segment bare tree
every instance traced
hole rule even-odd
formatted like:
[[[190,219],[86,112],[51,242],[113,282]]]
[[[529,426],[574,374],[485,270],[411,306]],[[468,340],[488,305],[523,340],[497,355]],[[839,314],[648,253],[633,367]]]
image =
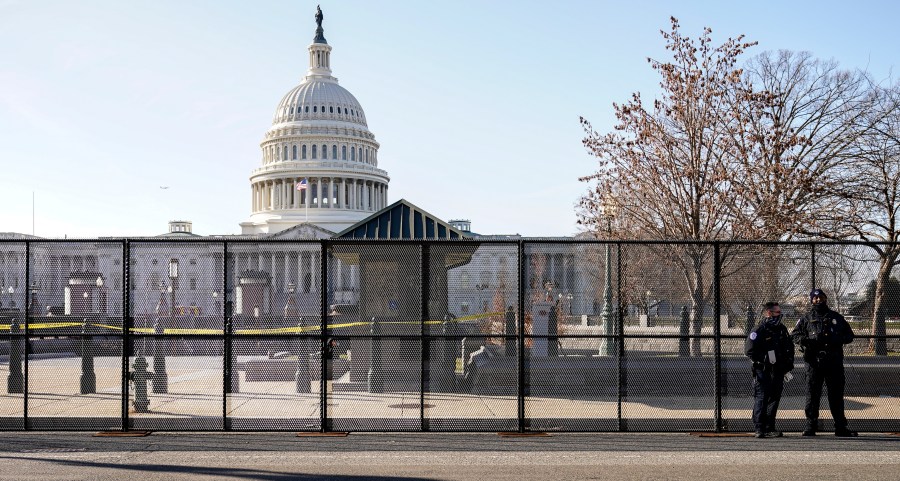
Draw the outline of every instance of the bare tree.
[[[859,149],[858,162],[854,163],[852,181],[839,191],[853,202],[845,226],[864,241],[872,241],[869,245],[878,256],[879,268],[875,280],[875,292],[872,319],[872,333],[876,336],[886,336],[885,313],[886,302],[885,293],[893,268],[900,263],[900,193],[900,134],[900,84],[887,88],[880,88],[875,91],[876,105],[867,114],[867,129],[858,139]],[[871,348],[875,355],[887,356],[887,346],[885,337],[872,339]]]
[[[824,230],[841,236],[834,230],[833,213],[844,211],[843,196],[826,195],[842,186],[854,171],[850,166],[856,159],[856,140],[873,126],[865,121],[873,104],[872,83],[865,72],[841,70],[836,62],[814,59],[809,52],[781,51],[763,53],[748,62],[744,76],[745,88],[758,88],[769,97],[763,102],[746,102],[737,104],[741,126],[736,139],[743,154],[733,157],[735,164],[729,168],[735,179],[734,196],[736,236],[754,239],[784,239],[796,234],[816,235]]]
[[[678,20],[671,18],[671,32],[661,32],[673,59],[666,62],[648,59],[652,68],[660,74],[661,95],[647,107],[638,92],[626,103],[613,105],[618,122],[613,132],[597,133],[586,119],[581,121],[587,135],[582,143],[599,161],[599,171],[580,179],[592,185],[580,202],[579,223],[598,234],[603,230],[602,205],[610,196],[619,203],[619,217],[633,237],[652,239],[677,239],[699,241],[728,239],[733,237],[732,208],[734,182],[728,171],[742,151],[738,138],[742,115],[751,109],[739,108],[735,104],[759,101],[759,96],[747,89],[737,62],[746,49],[755,44],[743,41],[743,36],[729,39],[719,46],[713,46],[708,27],[696,41],[680,34]],[[659,250],[683,273],[691,301],[691,334],[700,334],[704,307],[709,299],[713,250],[711,244],[687,243]],[[699,339],[692,338],[691,354],[700,355]]]

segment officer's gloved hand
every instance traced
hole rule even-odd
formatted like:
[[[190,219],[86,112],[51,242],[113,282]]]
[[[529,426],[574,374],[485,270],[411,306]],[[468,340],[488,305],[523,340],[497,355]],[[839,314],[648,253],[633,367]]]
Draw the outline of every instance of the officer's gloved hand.
[[[753,361],[752,366],[754,370],[763,370],[766,364],[762,361]]]

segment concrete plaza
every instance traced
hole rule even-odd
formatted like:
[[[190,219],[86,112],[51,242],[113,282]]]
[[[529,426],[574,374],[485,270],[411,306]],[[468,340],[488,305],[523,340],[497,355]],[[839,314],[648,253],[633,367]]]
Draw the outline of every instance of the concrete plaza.
[[[129,401],[129,416],[134,428],[173,430],[222,430],[225,416],[240,422],[230,427],[241,430],[268,429],[315,431],[320,429],[320,397],[318,393],[297,393],[295,381],[268,381],[248,382],[242,370],[239,391],[223,398],[222,358],[214,356],[180,356],[167,358],[168,394],[149,392],[149,412],[137,413]],[[121,426],[121,357],[99,357],[95,359],[97,393],[79,395],[81,362],[77,356],[31,360],[29,367],[28,417],[34,429],[100,429]],[[420,429],[421,401],[419,392],[370,393],[363,391],[345,391],[339,387],[329,394],[327,416],[336,423],[331,429],[348,430],[406,431]],[[518,403],[515,396],[481,395],[425,392],[423,417],[432,422],[431,430],[503,431],[517,428]],[[617,431],[618,403],[616,397],[586,396],[530,396],[525,398],[525,417],[530,419],[534,430],[562,430]],[[622,404],[622,417],[628,421],[630,430],[710,430],[715,416],[714,397],[699,394],[695,396],[629,396]],[[846,399],[849,420],[890,420],[894,425],[900,418],[900,399],[895,397],[851,396]],[[722,415],[730,431],[748,430],[752,400],[748,389],[723,397]],[[24,395],[8,394],[4,390],[0,397],[0,415],[6,429],[14,429],[24,415]],[[785,396],[782,401],[779,417],[785,430],[798,429],[804,418],[802,396]],[[856,426],[861,430],[891,430],[894,426]],[[827,401],[823,399],[822,420],[828,419]],[[0,379],[7,379],[8,366],[0,367]]]

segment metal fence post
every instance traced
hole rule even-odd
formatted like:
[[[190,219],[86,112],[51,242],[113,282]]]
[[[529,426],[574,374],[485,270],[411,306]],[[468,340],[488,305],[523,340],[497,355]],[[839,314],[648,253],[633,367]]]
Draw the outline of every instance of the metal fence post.
[[[131,331],[133,328],[133,320],[131,316],[131,303],[130,294],[131,290],[130,267],[130,242],[127,238],[123,243],[122,265],[123,285],[122,299],[123,313],[122,324],[121,371],[122,394],[121,405],[121,429],[124,431],[128,430],[129,424],[129,411],[128,406],[129,396],[129,367],[128,362],[131,349]]]
[[[331,430],[331,423],[328,417],[327,394],[327,360],[325,355],[326,345],[328,337],[328,295],[327,260],[329,243],[325,240],[320,240],[320,285],[319,289],[320,299],[320,334],[319,338],[320,368],[320,431],[325,432]]]
[[[90,335],[90,328],[86,318],[82,325],[80,345],[80,351],[82,362],[82,370],[80,378],[80,393],[85,394],[96,393],[96,378],[94,368],[94,362],[93,341]]]
[[[24,382],[22,361],[23,339],[20,335],[22,329],[17,320],[14,316],[11,321],[10,330],[11,336],[9,344],[9,372],[7,380],[7,392],[11,394],[24,392]]]
[[[31,322],[30,315],[30,310],[28,307],[28,299],[27,288],[30,284],[30,274],[31,242],[26,241],[25,246],[25,266],[24,285],[26,288],[26,300],[23,304],[24,310],[23,314],[24,326],[24,335],[23,339],[24,343],[22,352],[24,357],[23,388],[23,399],[24,427],[27,431],[30,427],[29,416],[29,371],[30,363],[29,356],[31,348],[30,337]]]
[[[420,283],[420,309],[421,313],[420,326],[420,400],[420,428],[423,432],[429,430],[428,422],[425,416],[425,390],[430,384],[431,379],[430,364],[430,338],[426,338],[426,331],[425,327],[429,317],[430,279],[430,273],[429,269],[430,261],[430,248],[428,244],[423,243],[421,246],[420,257],[421,255],[420,274],[421,278]],[[439,368],[444,370],[444,365]]]
[[[621,433],[628,430],[627,421],[624,417],[623,412],[623,404],[627,398],[628,373],[627,370],[627,354],[625,342],[624,327],[624,304],[622,300],[622,247],[621,243],[617,243],[617,276],[616,283],[617,287],[616,298],[616,335],[618,355],[617,360],[617,374],[618,386],[617,407],[618,429]]]
[[[721,263],[720,246],[719,242],[714,242],[714,276],[713,280],[714,300],[714,367],[715,411],[715,431],[720,433],[723,429],[722,408],[723,383],[722,378],[723,373],[722,368],[721,343],[722,336],[721,329]]]
[[[517,359],[517,428],[519,432],[524,432],[526,428],[525,421],[525,340],[524,336],[525,330],[525,291],[527,286],[526,277],[526,266],[525,243],[523,240],[518,240],[519,269],[518,274],[519,281],[518,300],[519,316],[517,342],[518,346]]]

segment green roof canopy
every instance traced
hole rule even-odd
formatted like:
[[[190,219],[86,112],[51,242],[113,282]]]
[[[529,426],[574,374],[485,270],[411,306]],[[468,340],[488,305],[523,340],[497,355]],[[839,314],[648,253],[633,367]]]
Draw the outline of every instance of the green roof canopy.
[[[465,239],[467,236],[447,223],[421,209],[403,198],[378,212],[337,234],[334,238],[339,239],[399,240],[442,240]]]

